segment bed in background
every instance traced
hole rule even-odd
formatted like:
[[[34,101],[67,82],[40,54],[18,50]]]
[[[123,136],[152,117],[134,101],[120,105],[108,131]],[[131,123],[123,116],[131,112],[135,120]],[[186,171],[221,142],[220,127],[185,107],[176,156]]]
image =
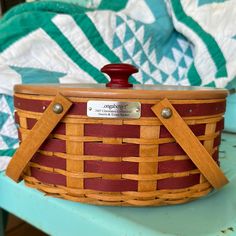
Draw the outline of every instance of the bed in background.
[[[139,68],[139,72],[133,76],[132,83],[186,85],[220,87],[226,87],[236,74],[236,30],[234,26],[236,11],[234,0],[223,1],[213,0],[171,0],[167,1],[161,0],[85,0],[69,2],[69,0],[65,2],[53,1],[41,1],[23,4],[16,7],[6,13],[0,22],[0,143],[0,169],[4,169],[9,159],[13,154],[18,145],[17,131],[14,122],[12,90],[15,83],[104,83],[108,80],[99,70],[104,64],[121,62],[133,64]]]

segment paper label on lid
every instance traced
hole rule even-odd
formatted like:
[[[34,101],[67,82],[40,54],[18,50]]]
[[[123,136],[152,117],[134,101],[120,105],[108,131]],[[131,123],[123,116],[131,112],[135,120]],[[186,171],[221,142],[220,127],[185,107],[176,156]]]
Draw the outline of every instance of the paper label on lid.
[[[121,118],[136,119],[140,118],[141,114],[141,104],[138,102],[130,102],[110,101],[99,101],[95,100],[97,101],[88,101],[87,106],[87,115],[88,117],[107,118]]]

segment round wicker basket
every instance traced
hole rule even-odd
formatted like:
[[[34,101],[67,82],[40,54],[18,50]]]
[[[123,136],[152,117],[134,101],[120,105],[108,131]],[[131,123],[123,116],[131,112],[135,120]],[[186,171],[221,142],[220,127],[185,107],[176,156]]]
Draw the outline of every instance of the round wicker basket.
[[[221,132],[224,126],[223,116],[225,111],[227,90],[193,87],[159,86],[127,85],[127,81],[120,86],[117,80],[109,85],[53,85],[15,85],[15,116],[21,142],[21,146],[13,158],[7,170],[7,175],[16,180],[20,177],[14,176],[15,172],[21,174],[27,186],[39,189],[49,195],[75,201],[101,205],[132,206],[151,206],[180,204],[204,196],[210,192],[213,187],[219,188],[225,184],[227,180],[219,169],[218,152]],[[129,74],[130,68],[127,64],[120,67],[112,65],[110,70],[118,74],[127,69]],[[63,99],[70,103],[67,109]],[[22,171],[16,171],[22,162]]]

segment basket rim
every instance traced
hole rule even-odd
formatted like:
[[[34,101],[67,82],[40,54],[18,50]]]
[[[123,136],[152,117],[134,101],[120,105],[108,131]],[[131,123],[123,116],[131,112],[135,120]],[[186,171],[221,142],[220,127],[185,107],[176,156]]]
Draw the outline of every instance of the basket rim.
[[[207,99],[226,98],[228,94],[228,90],[224,89],[220,89],[205,87],[184,86],[164,85],[134,85],[134,87],[130,89],[114,89],[108,88],[103,84],[29,84],[25,85],[15,85],[14,88],[15,93],[27,94],[32,95],[44,95],[55,96],[58,92],[68,97],[81,97],[104,98],[115,98],[120,99],[125,98],[148,99],[162,99],[164,98],[181,100],[186,99]]]

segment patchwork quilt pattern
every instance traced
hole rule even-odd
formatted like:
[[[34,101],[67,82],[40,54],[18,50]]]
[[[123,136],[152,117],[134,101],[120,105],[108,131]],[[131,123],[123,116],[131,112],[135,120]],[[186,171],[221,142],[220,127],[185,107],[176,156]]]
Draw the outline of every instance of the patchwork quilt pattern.
[[[100,68],[109,63],[131,63],[139,68],[139,72],[131,77],[132,83],[151,84],[190,85],[197,86],[225,87],[234,79],[236,72],[236,29],[234,25],[236,10],[234,0],[138,0],[109,0],[90,0],[76,1],[68,0],[68,2],[46,1],[41,1],[23,4],[11,9],[0,21],[0,162],[4,163],[0,169],[5,169],[7,159],[12,156],[18,145],[17,131],[14,123],[13,88],[14,84],[43,83],[106,83],[109,79],[100,72]]]

